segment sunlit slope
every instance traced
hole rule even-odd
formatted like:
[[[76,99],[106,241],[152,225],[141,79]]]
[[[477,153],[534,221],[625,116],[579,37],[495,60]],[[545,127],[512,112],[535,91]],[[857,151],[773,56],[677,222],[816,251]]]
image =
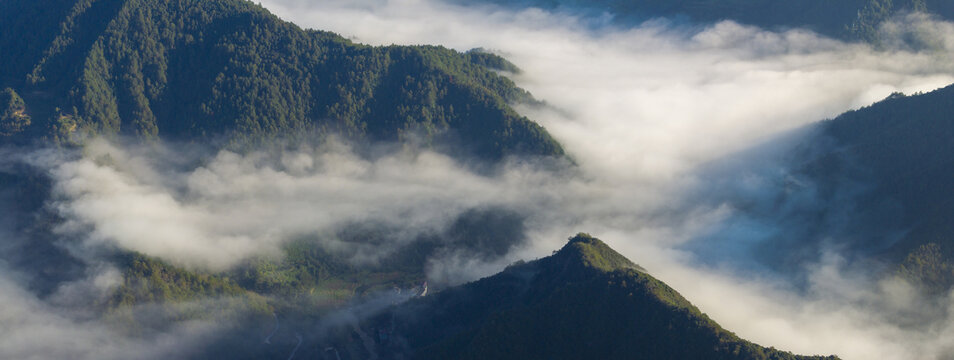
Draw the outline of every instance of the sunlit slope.
[[[337,34],[303,29],[283,21],[251,2],[235,0],[191,1],[95,0],[39,2],[16,0],[0,3],[0,46],[7,55],[0,58],[0,87],[22,99],[3,120],[3,142],[28,142],[43,138],[61,143],[83,141],[88,135],[126,135],[146,139],[158,138],[205,142],[215,140],[239,146],[273,141],[277,135],[292,140],[331,132],[358,140],[381,141],[411,140],[449,152],[495,159],[511,154],[562,155],[562,149],[543,128],[513,111],[509,103],[532,100],[528,94],[489,68],[513,70],[512,65],[497,56],[479,52],[461,53],[441,47],[421,46],[372,47],[355,44]]]

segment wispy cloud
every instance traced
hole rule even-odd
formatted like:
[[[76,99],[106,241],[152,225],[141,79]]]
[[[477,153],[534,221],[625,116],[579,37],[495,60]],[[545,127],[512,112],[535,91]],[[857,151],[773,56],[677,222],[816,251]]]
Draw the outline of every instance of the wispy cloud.
[[[876,51],[864,45],[843,43],[800,30],[777,33],[727,22],[702,27],[676,26],[659,19],[633,28],[593,27],[591,22],[534,9],[515,11],[491,7],[462,7],[425,0],[327,1],[267,0],[264,6],[303,26],[329,30],[372,44],[440,44],[460,50],[481,47],[500,53],[524,70],[512,79],[549,105],[544,107],[516,106],[563,142],[580,167],[561,171],[536,166],[526,159],[512,159],[489,173],[477,174],[448,157],[428,150],[403,148],[375,157],[359,157],[348,145],[331,139],[292,150],[243,153],[194,151],[164,145],[124,146],[99,140],[88,143],[81,154],[28,155],[27,162],[49,171],[54,183],[51,209],[66,220],[56,231],[88,248],[114,247],[146,253],[184,266],[222,270],[253,256],[278,255],[284,243],[303,236],[319,237],[328,248],[356,246],[334,239],[337,232],[355,223],[378,222],[396,230],[387,242],[348,250],[355,263],[370,263],[404,246],[421,234],[440,233],[470,209],[500,208],[521,215],[528,242],[502,258],[479,259],[452,252],[429,260],[429,277],[451,283],[491,274],[513,260],[547,255],[578,230],[594,233],[674,287],[729,330],[761,344],[804,353],[836,353],[846,358],[931,358],[950,353],[946,315],[949,303],[914,296],[903,282],[858,271],[833,251],[802,265],[808,285],[799,290],[777,277],[744,275],[718,261],[703,265],[680,245],[723,228],[759,241],[787,224],[758,223],[748,227],[731,198],[773,199],[787,173],[778,159],[803,136],[773,143],[778,136],[852,108],[867,105],[895,91],[926,91],[954,82],[954,67],[949,60],[951,32],[933,31],[937,45],[930,51]],[[33,315],[6,315],[11,321],[0,321],[0,334],[35,333],[41,339],[68,337],[61,332],[86,326],[78,317],[57,315],[58,304],[31,296],[17,280],[2,276],[0,284],[11,289],[0,302]],[[759,145],[758,159],[729,170],[720,160]],[[897,322],[898,313],[940,319],[917,326]],[[68,290],[96,289],[109,281],[96,275]],[[11,343],[0,343],[0,354],[30,354]],[[943,29],[950,24],[924,19],[913,28]],[[139,346],[137,339],[110,348],[121,358],[126,346]],[[85,343],[110,342],[112,338],[78,338]],[[808,195],[792,206],[816,206]]]

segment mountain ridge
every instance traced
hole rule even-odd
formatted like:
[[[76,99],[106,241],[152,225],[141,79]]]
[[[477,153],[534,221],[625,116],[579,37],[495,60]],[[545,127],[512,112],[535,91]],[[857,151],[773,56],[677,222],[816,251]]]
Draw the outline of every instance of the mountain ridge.
[[[876,254],[889,262],[900,265],[899,273],[910,280],[924,283],[934,290],[945,291],[954,285],[954,241],[954,228],[951,224],[951,216],[954,212],[954,191],[949,182],[954,176],[954,144],[954,121],[949,115],[954,112],[954,84],[934,91],[907,96],[898,93],[870,106],[847,112],[822,124],[824,140],[834,142],[833,148],[816,157],[806,168],[813,180],[826,187],[833,187],[838,176],[851,176],[868,182],[872,187],[857,199],[858,208],[868,212],[879,209],[887,199],[898,208],[891,213],[897,214],[889,221],[869,225],[885,232],[897,232],[901,234]]]
[[[17,0],[0,3],[0,26],[12,30],[0,34],[0,46],[22,55],[0,59],[0,89],[7,88],[23,100],[25,112],[34,121],[1,139],[3,143],[28,143],[38,140],[64,144],[77,143],[90,136],[127,136],[147,141],[163,138],[198,142],[221,141],[237,147],[260,144],[275,137],[307,139],[331,133],[355,140],[406,142],[420,137],[422,144],[457,155],[473,155],[490,161],[510,155],[563,156],[563,148],[539,125],[513,111],[509,103],[533,101],[532,96],[490,68],[514,69],[512,65],[495,55],[479,51],[463,53],[437,46],[398,46],[376,47],[356,44],[333,33],[304,29],[282,20],[252,2],[236,0],[154,2],[141,0],[82,0],[42,3]],[[18,14],[35,14],[38,22],[27,26]]]
[[[639,267],[592,236],[581,233],[569,239],[568,244],[551,256],[529,262],[515,264],[498,274],[464,285],[408,301],[362,323],[365,332],[383,334],[377,341],[373,351],[387,358],[405,356],[422,359],[535,358],[562,359],[582,358],[673,359],[697,358],[718,359],[833,359],[837,357],[806,357],[759,346],[744,340],[723,329],[670,287],[646,273]],[[333,346],[355,348],[347,339],[338,339]],[[594,261],[599,258],[611,260]]]

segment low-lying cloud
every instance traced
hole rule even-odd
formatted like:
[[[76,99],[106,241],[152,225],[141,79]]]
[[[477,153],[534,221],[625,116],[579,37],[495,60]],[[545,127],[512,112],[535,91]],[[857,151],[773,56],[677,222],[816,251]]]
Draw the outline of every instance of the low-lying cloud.
[[[295,151],[257,152],[242,155],[224,150],[196,166],[175,169],[163,166],[171,153],[178,158],[192,154],[170,152],[160,145],[120,147],[100,139],[89,142],[80,158],[46,157],[32,165],[47,168],[54,179],[52,208],[66,220],[56,232],[84,238],[86,246],[111,245],[171,260],[185,266],[223,271],[254,255],[279,255],[281,247],[293,239],[310,236],[327,239],[326,247],[345,246],[334,239],[335,234],[354,224],[370,223],[398,230],[386,245],[374,247],[373,253],[356,254],[355,262],[375,260],[420,235],[443,231],[468,210],[494,208],[530,213],[538,204],[558,201],[556,194],[579,179],[564,183],[552,173],[537,169],[530,163],[503,164],[498,175],[479,175],[447,156],[430,151],[408,149],[372,159],[359,157],[346,145],[330,137],[322,146],[303,146]]]
[[[3,273],[0,279],[0,358],[13,359],[143,359],[182,358],[192,355],[201,345],[215,338],[217,332],[234,325],[225,321],[206,320],[172,321],[160,318],[159,323],[172,325],[164,328],[139,328],[139,334],[124,331],[121,323],[97,316],[94,310],[96,303],[93,298],[102,296],[116,285],[116,274],[105,271],[78,282],[64,284],[57,295],[43,299],[24,289],[23,285],[10,279],[14,270],[0,267]],[[203,300],[213,310],[219,305],[210,303],[215,300]],[[131,309],[142,314],[144,309]]]
[[[520,107],[520,111],[547,127],[578,162],[587,179],[561,188],[558,196],[531,222],[532,254],[544,254],[560,245],[558,240],[581,229],[599,235],[676,288],[729,329],[760,343],[805,353],[836,353],[845,358],[939,358],[951,352],[941,335],[951,330],[941,321],[927,321],[917,327],[897,322],[898,315],[947,319],[947,299],[928,307],[898,280],[860,271],[835,248],[822,248],[798,267],[803,284],[793,285],[776,276],[740,273],[736,264],[752,253],[733,249],[711,261],[697,262],[707,254],[683,251],[685,242],[699,238],[726,238],[708,249],[726,245],[745,250],[795,226],[751,217],[745,204],[769,211],[808,212],[821,205],[810,183],[804,183],[783,166],[787,150],[802,140],[803,126],[879,100],[894,92],[915,93],[954,83],[950,24],[921,14],[907,14],[883,25],[881,49],[829,39],[804,30],[773,32],[729,22],[706,25],[674,25],[663,18],[628,28],[536,9],[516,10],[487,6],[460,7],[433,1],[313,2],[270,0],[263,4],[284,18],[305,26],[334,31],[356,40],[373,44],[440,44],[459,50],[481,47],[501,54],[524,71],[510,77],[550,107]],[[727,157],[758,146],[760,162],[732,170],[710,171]],[[744,238],[749,244],[732,244],[732,237]],[[788,190],[782,205],[771,202]]]
[[[954,82],[954,68],[946,56],[952,48],[943,47],[939,52],[876,51],[866,45],[845,43],[800,30],[777,33],[726,21],[704,27],[676,26],[661,18],[630,29],[608,26],[593,28],[591,22],[563,14],[553,14],[537,9],[517,11],[494,7],[461,7],[425,0],[362,1],[345,3],[271,0],[262,4],[282,17],[304,26],[334,31],[361,42],[373,44],[439,44],[462,51],[479,47],[500,53],[524,71],[512,79],[559,111],[523,109],[524,113],[545,126],[579,159],[582,167],[628,181],[670,181],[698,164],[745,148],[771,135],[875,102],[894,92],[928,91]],[[947,32],[919,32],[945,44],[952,37]]]
[[[866,45],[844,43],[801,30],[776,33],[728,22],[702,26],[674,25],[660,18],[632,28],[593,25],[593,21],[532,9],[517,11],[493,7],[463,7],[425,0],[323,1],[267,0],[263,6],[302,26],[330,30],[369,44],[440,44],[460,50],[481,47],[501,54],[524,70],[510,77],[548,106],[516,105],[521,112],[544,125],[567,148],[579,167],[560,170],[535,166],[533,160],[511,159],[488,173],[475,173],[450,157],[424,149],[401,147],[374,157],[357,155],[349,145],[331,138],[291,150],[271,150],[247,153],[194,151],[160,144],[133,147],[95,139],[79,155],[45,151],[24,157],[24,161],[47,171],[53,180],[51,211],[64,220],[55,230],[77,253],[111,247],[140,252],[192,268],[224,270],[256,256],[280,256],[282,246],[300,237],[317,237],[329,249],[343,249],[355,264],[372,264],[424,234],[441,233],[472,209],[501,208],[521,215],[528,242],[499,258],[479,259],[452,252],[429,260],[429,278],[450,284],[491,274],[515,260],[543,256],[560,247],[567,236],[582,230],[596,235],[674,287],[729,330],[760,344],[803,353],[835,353],[846,359],[879,358],[891,359],[940,358],[951,355],[948,299],[921,298],[902,281],[861,272],[834,249],[827,249],[799,266],[804,286],[770,273],[742,274],[736,265],[752,244],[731,243],[735,237],[759,244],[785,224],[746,217],[735,198],[763,203],[776,197],[790,176],[780,160],[811,131],[796,131],[816,121],[877,101],[894,92],[928,91],[954,82],[950,24],[912,15],[883,29],[899,38],[916,32],[930,46],[913,48],[887,42],[891,51],[878,51]],[[58,314],[64,304],[32,296],[15,276],[1,275],[0,303],[13,312],[1,312],[0,334],[38,334],[40,339],[65,338],[87,325],[82,316]],[[109,344],[77,357],[126,357],[128,347],[147,347],[140,339],[114,338],[94,321],[96,331],[79,342]],[[386,243],[363,247],[335,239],[340,230],[359,223],[376,223],[393,230]],[[105,267],[59,291],[92,294],[115,285],[115,274]],[[724,243],[739,247],[709,261],[698,261],[707,253],[687,250],[685,244],[710,237],[731,238]],[[721,161],[758,146],[758,160],[731,169]],[[803,196],[786,204],[809,209],[817,205],[809,184],[801,184]],[[0,342],[0,353],[18,357],[32,353],[9,342]],[[212,331],[204,325],[189,325],[176,336]],[[898,317],[926,319],[913,325]],[[148,343],[175,343],[160,336]],[[67,355],[53,352],[38,358]]]

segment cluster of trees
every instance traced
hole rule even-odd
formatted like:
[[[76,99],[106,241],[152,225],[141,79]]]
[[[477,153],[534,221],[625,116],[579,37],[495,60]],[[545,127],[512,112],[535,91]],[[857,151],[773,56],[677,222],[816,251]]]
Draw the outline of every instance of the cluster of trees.
[[[103,318],[129,334],[142,335],[163,328],[176,321],[201,319],[222,324],[239,321],[258,323],[271,317],[274,309],[264,296],[243,289],[228,277],[180,268],[161,260],[135,253],[120,254],[120,267],[123,271],[122,281],[103,305]]]
[[[434,146],[457,139],[453,147],[493,160],[509,154],[562,155],[562,149],[543,128],[512,110],[509,103],[533,100],[528,94],[490,68],[515,72],[513,65],[494,55],[479,51],[462,53],[441,47],[415,46],[372,47],[355,44],[333,33],[302,29],[281,20],[249,1],[233,0],[200,1],[92,0],[58,1],[40,3],[19,0],[0,3],[0,26],[11,31],[0,33],[0,47],[22,56],[0,59],[0,85],[19,91],[34,121],[26,135],[14,140],[46,138],[62,142],[92,134],[109,136],[126,135],[144,139],[167,138],[201,141],[221,138],[233,145],[256,145],[278,137],[305,137],[332,132],[358,139],[395,141],[417,136]],[[26,14],[36,14],[35,22],[25,23]]]
[[[229,278],[213,274],[207,274],[180,268],[158,259],[139,254],[125,254],[122,263],[124,271],[123,282],[114,293],[110,301],[113,306],[120,305],[133,305],[154,302],[170,302],[194,300],[227,296],[238,296],[247,293]]]
[[[936,294],[946,294],[954,283],[954,263],[950,256],[946,256],[942,254],[940,245],[934,242],[930,242],[919,246],[910,252],[898,268],[898,274],[905,279],[914,280],[925,289]]]
[[[0,124],[0,136],[10,136],[18,133],[24,130],[31,122],[31,118],[26,112],[25,104],[21,97],[11,88],[5,88],[0,94]]]

